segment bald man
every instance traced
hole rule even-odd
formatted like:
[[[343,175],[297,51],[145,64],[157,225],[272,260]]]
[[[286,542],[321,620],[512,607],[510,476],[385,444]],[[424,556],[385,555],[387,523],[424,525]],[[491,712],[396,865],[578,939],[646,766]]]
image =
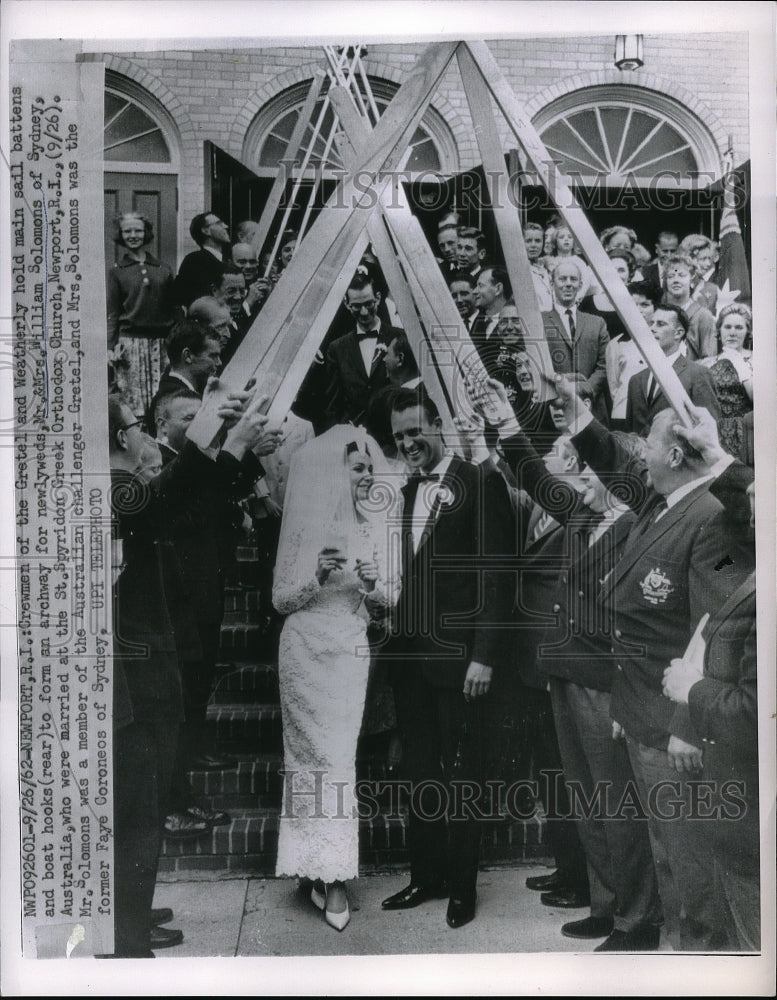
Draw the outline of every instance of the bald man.
[[[610,340],[603,318],[583,312],[577,308],[576,302],[582,283],[582,275],[579,267],[575,261],[565,261],[557,265],[553,273],[552,280],[555,308],[542,314],[545,333],[555,371],[561,373],[579,372],[589,381],[593,396],[593,413],[601,420],[606,420],[607,415],[603,395],[606,384],[606,350]]]

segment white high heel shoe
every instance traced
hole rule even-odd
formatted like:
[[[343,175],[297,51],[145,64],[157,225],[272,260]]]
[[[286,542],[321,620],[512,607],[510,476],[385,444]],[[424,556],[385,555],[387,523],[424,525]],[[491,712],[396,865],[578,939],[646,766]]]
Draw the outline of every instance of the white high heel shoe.
[[[311,901],[319,910],[324,911],[326,904],[326,897],[324,884],[319,879],[313,883],[311,890]],[[320,891],[319,886],[321,886],[324,891]]]
[[[345,909],[341,912],[333,912],[328,909],[328,904],[325,908],[325,918],[328,924],[340,932],[346,927],[350,920],[350,912],[348,900],[346,894]],[[326,902],[328,903],[328,898]]]
[[[325,918],[328,924],[339,931],[344,930],[350,920],[350,913],[348,904],[346,900],[346,906],[345,910],[339,913],[334,913],[326,909],[325,912]]]

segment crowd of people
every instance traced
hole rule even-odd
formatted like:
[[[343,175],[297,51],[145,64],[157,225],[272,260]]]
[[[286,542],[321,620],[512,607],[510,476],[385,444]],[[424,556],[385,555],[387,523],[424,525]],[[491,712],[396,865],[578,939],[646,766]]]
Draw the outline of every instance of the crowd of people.
[[[283,724],[285,782],[276,873],[310,880],[311,900],[338,931],[350,921],[346,882],[359,874],[359,800],[355,764],[358,738],[367,729],[388,731],[389,772],[403,787],[409,814],[410,884],[382,903],[389,912],[447,898],[446,922],[454,929],[474,920],[480,841],[486,817],[519,801],[497,791],[509,757],[534,778],[529,805],[541,804],[557,870],[526,882],[547,906],[591,911],[560,928],[571,939],[602,939],[599,951],[651,951],[663,940],[675,950],[758,950],[760,929],[754,579],[751,312],[716,283],[716,245],[705,236],[660,232],[651,255],[626,226],[604,230],[601,244],[691,400],[694,427],[682,423],[562,220],[524,225],[524,239],[556,381],[550,395],[538,377],[504,263],[479,231],[450,212],[440,220],[435,253],[468,338],[488,377],[469,385],[470,411],[457,415],[458,439],[446,435],[378,262],[368,249],[283,425],[272,428],[250,383],[221,403],[222,443],[204,451],[187,439],[186,430],[253,325],[297,247],[297,233],[283,233],[277,260],[256,251],[254,222],[241,223],[234,237],[214,212],[195,216],[189,229],[198,249],[186,255],[176,275],[146,250],[154,235],[143,216],[130,212],[116,222],[119,257],[108,279],[109,428],[116,529],[116,675],[114,715],[117,867],[116,955],[148,956],[183,939],[151,905],[161,837],[197,837],[230,818],[195,800],[188,771],[235,766],[207,737],[205,710],[214,685],[226,582],[241,538],[251,536],[261,557],[260,609],[267,629],[282,616],[278,663]]]

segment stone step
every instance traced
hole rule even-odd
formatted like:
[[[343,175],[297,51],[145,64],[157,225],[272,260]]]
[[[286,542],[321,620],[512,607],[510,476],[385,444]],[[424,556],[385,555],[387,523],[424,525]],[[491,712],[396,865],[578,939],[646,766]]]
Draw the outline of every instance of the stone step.
[[[215,828],[198,838],[182,840],[165,839],[160,860],[160,871],[181,873],[206,870],[232,872],[246,872],[262,875],[274,874],[279,822],[279,809],[255,809],[233,817],[230,824]],[[512,862],[521,863],[548,858],[550,852],[543,840],[544,824],[540,817],[527,820],[500,820],[484,824],[481,863]],[[360,820],[360,868],[366,872],[378,868],[407,864],[407,814],[401,809],[398,813]]]
[[[209,704],[207,711],[207,720],[214,739],[221,750],[248,750],[256,754],[266,754],[280,751],[282,747],[282,726],[280,705],[276,703],[259,703],[255,704],[235,703],[226,704]]]
[[[235,587],[225,587],[224,604],[226,614],[241,612],[247,613],[258,610],[260,603],[260,599],[261,595],[259,589],[251,589],[235,586]]]
[[[249,759],[239,760],[236,768],[222,771],[189,771],[189,777],[195,797],[210,808],[231,811],[250,809],[262,806],[279,806],[281,798],[282,779],[279,773],[282,767],[282,756],[278,754],[265,754]]]
[[[219,679],[211,699],[213,705],[237,704],[254,702],[267,703],[277,703],[279,695],[277,666],[267,663],[241,665],[232,664],[228,672],[219,667]]]
[[[234,621],[222,625],[220,637],[220,654],[225,659],[241,661],[250,661],[273,662],[277,657],[278,639],[280,630],[276,623],[266,630],[262,624],[255,622],[246,622],[247,614],[240,614],[240,621]]]
[[[282,752],[256,754],[246,750],[242,756],[239,751],[230,755],[238,762],[236,767],[219,771],[209,770],[193,770],[189,772],[190,781],[197,800],[212,809],[231,811],[239,809],[250,809],[260,806],[280,807],[283,782],[281,774],[283,763]],[[357,780],[384,783],[390,779],[385,759],[380,755],[362,750],[357,756]],[[391,809],[393,790],[385,784],[376,788],[375,797],[381,808]]]

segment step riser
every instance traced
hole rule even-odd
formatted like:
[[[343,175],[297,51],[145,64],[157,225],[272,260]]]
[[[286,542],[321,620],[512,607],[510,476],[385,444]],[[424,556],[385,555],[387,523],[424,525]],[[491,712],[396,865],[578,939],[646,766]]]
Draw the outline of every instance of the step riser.
[[[280,818],[276,810],[259,817],[234,818],[230,824],[213,828],[208,834],[198,838],[181,841],[166,839],[163,846],[163,855],[169,857],[213,855],[262,855],[276,850]],[[523,855],[528,848],[541,847],[547,853],[547,845],[543,843],[544,825],[536,820],[522,821],[483,823],[482,855],[491,859]],[[381,816],[359,822],[361,852],[386,851],[390,853],[407,850],[407,815]]]

